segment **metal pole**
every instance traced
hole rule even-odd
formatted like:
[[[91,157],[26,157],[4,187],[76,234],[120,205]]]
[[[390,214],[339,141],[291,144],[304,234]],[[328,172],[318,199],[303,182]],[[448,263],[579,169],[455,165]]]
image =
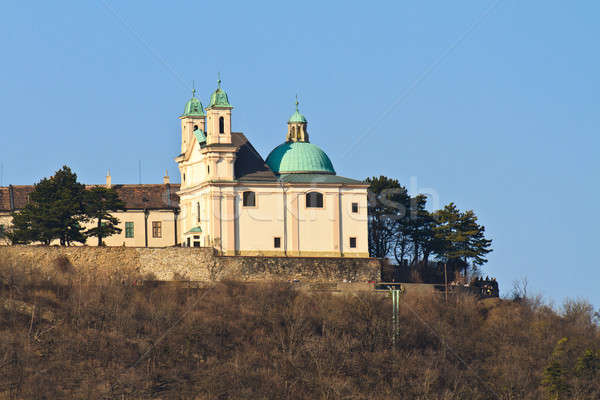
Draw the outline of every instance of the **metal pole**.
[[[392,289],[390,289],[392,297],[392,340],[393,346],[395,346],[397,338],[400,323],[399,318],[399,303],[401,291],[394,288]]]
[[[399,323],[399,294],[400,294],[398,290],[395,290],[396,296],[396,308],[395,306],[396,312],[396,316],[395,321],[396,323],[394,331],[395,341],[397,340],[398,329]]]
[[[395,329],[396,325],[396,292],[393,288],[391,291],[392,297],[393,312],[392,319],[392,343],[394,347],[395,345],[396,337],[396,333]]]
[[[395,341],[396,343],[399,325],[399,302],[400,292],[399,290],[395,290],[396,296],[396,306],[395,308],[396,316],[395,320],[396,324],[394,328],[394,333]]]
[[[174,219],[174,245],[177,246],[178,244],[178,235],[177,222],[179,211],[179,209],[175,208],[173,209]]]
[[[148,247],[148,216],[149,212],[146,208],[144,211],[144,212],[145,238],[145,247]]]

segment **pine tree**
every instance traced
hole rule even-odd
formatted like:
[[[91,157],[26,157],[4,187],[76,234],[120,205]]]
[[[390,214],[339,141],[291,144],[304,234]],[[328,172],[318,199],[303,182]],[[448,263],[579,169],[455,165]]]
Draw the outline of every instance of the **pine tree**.
[[[27,205],[22,211],[12,214],[12,222],[5,234],[12,244],[28,244],[35,240],[39,235],[33,232],[32,224],[31,209]],[[45,244],[50,244],[42,240],[41,241]]]
[[[85,243],[86,239],[82,232],[83,228],[80,223],[85,220],[83,202],[84,185],[77,182],[77,176],[66,165],[58,171],[50,178],[44,178],[34,186],[34,190],[29,197],[29,203],[20,211],[13,213],[13,227],[9,233],[9,237],[13,243],[29,243],[37,241],[47,245],[53,240],[58,239],[61,245],[69,245],[73,242]]]
[[[568,338],[561,338],[558,342],[552,354],[551,360],[544,370],[543,375],[542,384],[545,388],[548,395],[548,399],[553,400],[558,400],[570,398],[571,387],[568,381],[569,373],[565,365],[566,361],[565,359],[566,347],[568,342]]]
[[[122,230],[115,225],[119,225],[119,220],[110,214],[111,211],[123,210],[126,206],[119,198],[118,194],[115,190],[102,187],[94,187],[86,191],[84,198],[86,216],[91,219],[96,221],[96,227],[88,229],[85,233],[86,237],[98,237],[98,246],[102,246],[102,239],[115,234],[119,234]]]
[[[394,249],[398,240],[398,236],[401,232],[400,227],[401,220],[407,216],[408,208],[410,199],[405,188],[399,184],[397,180],[388,178],[384,176],[368,178],[364,181],[370,185],[368,196],[369,242],[369,252],[372,257],[385,257],[389,255],[390,251]]]
[[[433,214],[437,224],[433,228],[435,238],[441,241],[439,246],[435,251],[438,256],[456,268],[463,269],[465,274],[470,264],[474,269],[487,262],[485,255],[492,251],[491,246],[492,241],[485,238],[485,227],[477,223],[477,218],[475,214],[472,210],[461,212],[453,202]]]

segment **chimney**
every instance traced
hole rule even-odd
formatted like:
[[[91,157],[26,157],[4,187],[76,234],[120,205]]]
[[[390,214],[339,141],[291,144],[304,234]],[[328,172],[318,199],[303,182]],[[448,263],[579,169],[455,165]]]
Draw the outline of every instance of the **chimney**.
[[[111,184],[112,178],[111,180],[110,170],[108,170],[106,177],[106,188],[110,189],[112,186],[112,182]]]
[[[165,176],[163,178],[163,184],[168,184],[170,183],[170,179],[168,175],[168,171],[166,169],[165,171]]]

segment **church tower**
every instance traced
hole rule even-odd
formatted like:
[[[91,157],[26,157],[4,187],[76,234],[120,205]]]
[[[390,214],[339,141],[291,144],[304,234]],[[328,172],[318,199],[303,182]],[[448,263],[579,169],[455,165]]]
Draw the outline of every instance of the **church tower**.
[[[194,136],[203,135],[206,130],[205,123],[206,117],[201,101],[195,97],[195,90],[194,88],[192,98],[187,102],[183,113],[180,118],[181,122],[182,139],[181,142],[181,153],[184,154],[189,151],[190,147],[193,147],[195,140]]]
[[[233,108],[229,102],[227,94],[221,87],[221,80],[219,79],[217,83],[217,89],[211,94],[209,106],[206,109],[207,113],[206,128],[206,146],[202,152],[206,157],[208,176],[209,180],[234,181],[234,165],[236,148],[232,143],[231,120],[231,116]]]
[[[227,94],[221,87],[221,81],[219,78],[217,89],[212,93],[207,111],[207,145],[216,144],[231,144],[231,112],[233,108],[229,103]]]
[[[296,112],[292,115],[288,121],[288,132],[286,137],[286,141],[291,142],[309,142],[309,138],[307,130],[307,121],[305,117],[300,113],[298,108],[299,102],[296,96]]]
[[[210,101],[205,112],[200,101],[194,96],[187,103],[184,113],[180,118],[182,122],[182,141],[181,154],[175,158],[181,174],[181,185],[179,191],[183,237],[183,241],[187,246],[212,246],[227,253],[235,251],[234,218],[235,214],[234,169],[237,147],[232,141],[231,122],[231,112],[233,108],[229,102],[227,94],[221,87],[221,82],[219,78],[216,89],[210,97]]]

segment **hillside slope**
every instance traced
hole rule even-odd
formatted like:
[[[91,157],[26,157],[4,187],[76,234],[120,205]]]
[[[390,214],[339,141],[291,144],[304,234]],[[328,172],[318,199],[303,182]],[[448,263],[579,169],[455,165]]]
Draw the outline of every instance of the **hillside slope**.
[[[559,398],[596,399],[600,393],[598,353],[600,336],[590,307],[585,302],[569,302],[561,314],[533,299],[517,302],[499,300],[482,302],[470,297],[452,297],[447,305],[438,297],[403,297],[400,312],[400,325],[395,348],[392,343],[390,298],[379,294],[333,295],[297,292],[284,284],[244,285],[232,282],[201,289],[143,288],[132,285],[140,276],[94,276],[79,274],[68,263],[58,264],[54,273],[42,272],[27,266],[0,265],[0,398],[143,398],[254,399],[259,398],[320,399],[541,399],[558,392]]]

